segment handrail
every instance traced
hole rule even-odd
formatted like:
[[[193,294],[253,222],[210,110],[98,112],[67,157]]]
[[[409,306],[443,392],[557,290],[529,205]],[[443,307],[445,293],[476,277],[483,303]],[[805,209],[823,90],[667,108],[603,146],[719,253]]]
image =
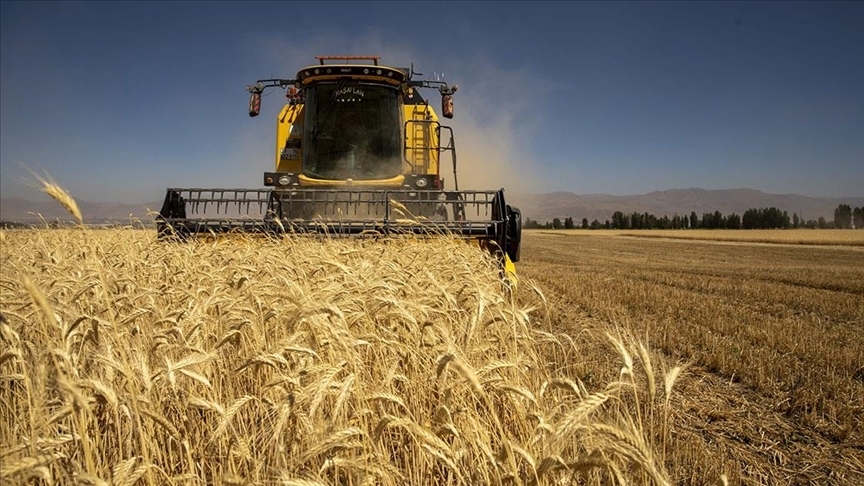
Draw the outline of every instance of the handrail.
[[[325,65],[324,60],[343,60],[347,62],[353,60],[360,60],[373,61],[375,66],[378,66],[378,61],[380,60],[380,56],[358,56],[351,55],[347,56],[315,56],[315,59],[320,61],[320,65]]]

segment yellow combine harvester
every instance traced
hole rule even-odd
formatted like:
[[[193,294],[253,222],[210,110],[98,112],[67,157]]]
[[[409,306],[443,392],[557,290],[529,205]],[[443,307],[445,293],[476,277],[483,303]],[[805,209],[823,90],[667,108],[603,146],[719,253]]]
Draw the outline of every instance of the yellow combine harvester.
[[[285,90],[287,101],[277,117],[275,171],[264,173],[264,189],[239,189],[169,188],[157,222],[160,237],[186,237],[191,235],[233,232],[324,234],[335,236],[389,235],[452,236],[471,239],[501,258],[504,268],[512,275],[514,262],[518,261],[521,236],[521,212],[505,203],[503,189],[488,191],[459,191],[456,175],[456,147],[452,128],[440,124],[436,112],[420,94],[418,88],[436,88],[442,96],[442,116],[453,118],[453,95],[459,87],[437,80],[418,80],[413,69],[381,66],[378,56],[318,56],[318,64],[301,69],[294,79],[266,79],[247,87],[250,93],[249,116],[259,115],[263,91],[274,86]],[[441,174],[442,160],[448,154],[453,168],[453,190],[447,190]]]

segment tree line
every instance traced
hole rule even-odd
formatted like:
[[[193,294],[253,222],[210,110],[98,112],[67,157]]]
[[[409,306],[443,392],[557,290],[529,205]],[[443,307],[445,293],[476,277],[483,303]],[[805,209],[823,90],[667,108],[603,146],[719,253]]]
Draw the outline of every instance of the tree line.
[[[527,217],[523,222],[523,228],[530,229],[703,229],[775,229],[796,228],[827,229],[831,228],[844,229],[864,229],[864,208],[860,207],[853,208],[846,204],[841,204],[835,209],[833,222],[823,218],[804,220],[795,213],[790,217],[787,212],[774,207],[749,209],[741,215],[735,213],[724,215],[718,211],[703,213],[701,219],[694,210],[688,215],[681,216],[676,214],[671,218],[667,216],[658,217],[652,214],[635,212],[628,214],[618,211],[614,212],[611,218],[601,222],[596,219],[590,222],[585,217],[579,223],[571,217],[554,219],[543,223]]]

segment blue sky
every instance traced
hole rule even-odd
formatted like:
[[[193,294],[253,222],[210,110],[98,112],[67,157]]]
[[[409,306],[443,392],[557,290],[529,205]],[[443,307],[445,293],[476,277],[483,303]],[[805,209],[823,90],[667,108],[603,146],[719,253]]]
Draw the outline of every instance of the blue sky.
[[[407,66],[413,62],[417,71],[459,84],[454,121],[462,188],[504,188],[517,193],[566,190],[578,193],[636,194],[675,188],[699,187],[713,189],[748,187],[774,193],[795,193],[813,196],[864,196],[864,2],[795,2],[630,2],[388,2],[238,3],[173,2],[0,2],[0,196],[37,199],[27,168],[47,173],[83,201],[160,201],[167,186],[260,187],[263,172],[273,168],[275,117],[283,99],[278,90],[265,99],[262,117],[248,118],[245,86],[260,78],[291,77],[321,54],[378,54],[390,65]]]

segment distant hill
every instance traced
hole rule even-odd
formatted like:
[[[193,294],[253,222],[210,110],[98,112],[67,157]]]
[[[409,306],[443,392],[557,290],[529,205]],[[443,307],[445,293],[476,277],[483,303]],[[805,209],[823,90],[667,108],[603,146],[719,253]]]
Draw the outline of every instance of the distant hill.
[[[0,198],[0,220],[4,221],[25,222],[40,222],[40,215],[47,221],[69,221],[73,220],[72,216],[53,200],[47,199],[36,201],[32,201],[19,198]],[[135,204],[123,203],[95,203],[77,200],[78,205],[86,223],[103,223],[107,222],[128,223],[134,218],[144,222],[150,222],[154,219],[148,215],[148,208],[157,212],[161,207],[162,203],[158,202]]]
[[[796,213],[804,220],[817,219],[821,216],[832,222],[835,208],[840,204],[848,204],[853,207],[864,207],[864,197],[832,198],[815,198],[792,194],[780,195],[766,193],[751,189],[709,190],[692,188],[660,191],[640,195],[620,196],[599,194],[583,195],[566,192],[556,192],[544,194],[522,195],[507,193],[509,204],[519,207],[524,217],[543,222],[558,218],[573,217],[577,222],[584,218],[602,222],[610,218],[616,210],[627,214],[648,212],[657,216],[689,215],[694,210],[701,220],[703,213],[718,211],[725,215],[733,213],[741,215],[748,209],[774,207],[792,214]],[[0,221],[28,222],[40,221],[39,214],[48,221],[73,219],[60,205],[46,197],[42,200],[32,201],[16,198],[0,198]],[[148,215],[148,209],[158,211],[161,207],[161,201],[137,204],[121,203],[97,203],[77,201],[86,222],[91,223],[113,222],[128,223],[131,217],[147,222],[152,221],[152,216]]]
[[[701,220],[703,213],[718,211],[725,215],[733,213],[741,215],[748,209],[774,207],[792,214],[797,213],[802,220],[825,218],[829,221],[833,220],[835,210],[839,204],[848,204],[853,207],[864,207],[864,197],[832,198],[815,198],[793,194],[775,195],[752,189],[709,190],[693,188],[659,191],[640,195],[620,196],[599,194],[581,195],[568,192],[528,195],[513,195],[508,198],[508,203],[519,207],[523,216],[542,222],[558,218],[573,217],[576,221],[597,219],[600,223],[610,218],[616,210],[630,215],[635,212],[652,214],[658,216],[688,215],[694,210]]]

